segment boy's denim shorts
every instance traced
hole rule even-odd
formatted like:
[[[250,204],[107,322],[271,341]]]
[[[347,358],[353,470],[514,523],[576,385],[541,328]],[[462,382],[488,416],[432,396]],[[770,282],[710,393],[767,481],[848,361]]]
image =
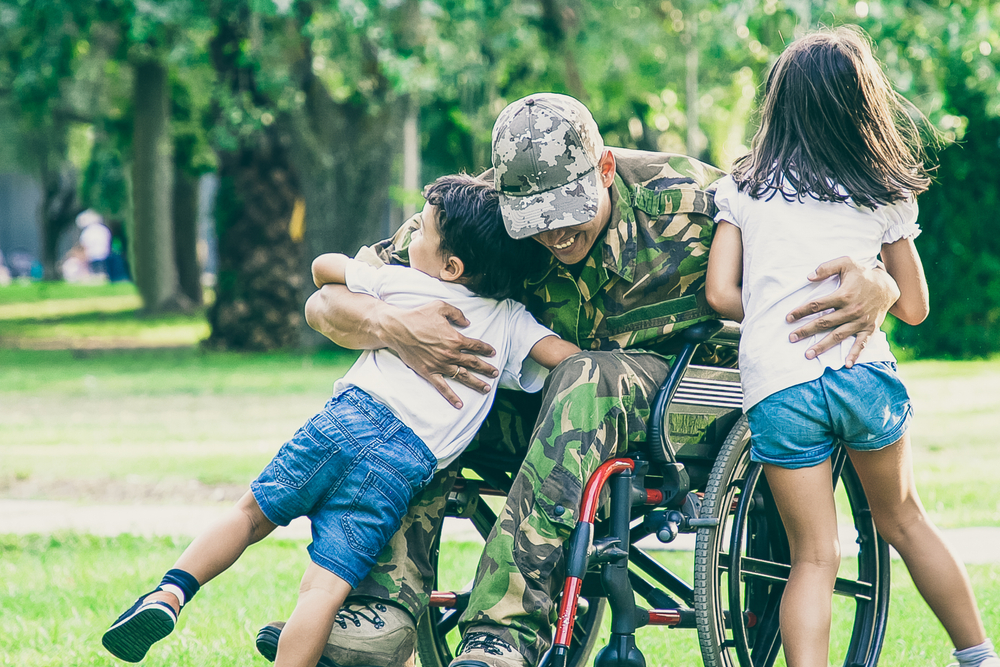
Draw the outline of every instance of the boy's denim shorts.
[[[891,362],[870,362],[836,370],[827,369],[820,378],[776,392],[755,405],[747,412],[751,433],[751,460],[790,469],[811,467],[821,463],[832,454],[838,442],[851,449],[862,451],[878,450],[899,440],[906,431],[912,416],[910,400],[905,387],[896,373],[896,365]]]
[[[251,486],[251,490],[264,515],[275,524],[284,526],[301,515],[311,519],[313,542],[307,547],[313,562],[355,586],[369,573],[378,555],[399,527],[414,494],[429,482],[436,470],[437,460],[422,441],[384,406],[354,386],[329,401],[324,410],[310,420],[284,445]]]

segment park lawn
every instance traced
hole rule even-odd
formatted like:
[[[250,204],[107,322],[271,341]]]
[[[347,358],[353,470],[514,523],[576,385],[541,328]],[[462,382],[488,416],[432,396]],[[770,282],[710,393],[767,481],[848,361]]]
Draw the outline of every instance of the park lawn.
[[[59,534],[51,536],[0,536],[0,628],[0,666],[81,667],[120,665],[101,647],[100,638],[106,628],[138,596],[150,590],[183,549],[187,540],[125,536],[112,538]],[[294,606],[298,581],[307,561],[304,541],[267,540],[250,548],[234,567],[204,587],[184,613],[174,634],[152,648],[143,664],[148,666],[199,667],[206,665],[268,665],[254,650],[256,630],[269,621],[286,619]],[[918,596],[900,561],[894,560],[892,570],[891,612],[881,663],[888,666],[939,667],[949,662],[949,640]],[[639,631],[637,641],[651,667],[693,667],[701,663],[695,631],[648,628]],[[1000,628],[1000,564],[969,566],[987,628]],[[442,588],[460,588],[470,577],[482,545],[471,543],[447,543],[442,547],[440,572],[447,580]],[[663,552],[658,556],[669,567],[686,576],[691,570],[691,554]],[[609,632],[607,616],[601,637]]]
[[[1000,357],[985,361],[918,361],[901,364],[900,373],[906,383],[913,401],[914,417],[911,428],[916,483],[924,503],[933,519],[942,527],[1000,526],[1000,486],[995,482],[1000,476]]]
[[[0,347],[55,350],[65,349],[136,348],[193,346],[208,337],[210,330],[203,312],[143,316],[141,309],[142,303],[134,285],[130,283],[87,285],[52,282],[16,283],[0,289]]]
[[[70,283],[59,281],[17,281],[0,288],[0,307],[7,307],[13,304],[39,304],[43,302],[58,303],[70,300],[82,305],[77,308],[91,308],[94,304],[110,298],[131,297],[135,299],[135,306],[140,305],[137,288],[130,282],[102,283]]]
[[[203,352],[193,348],[119,351],[70,351],[0,350],[4,380],[0,388],[0,494],[5,484],[35,482],[43,489],[66,489],[61,498],[82,487],[93,488],[126,480],[133,486],[183,488],[186,480],[197,480],[203,484],[245,485],[256,476],[281,445],[310,416],[320,410],[331,394],[334,381],[345,373],[357,354],[342,352],[255,355]]]
[[[14,481],[38,481],[37,497],[45,497],[45,489],[101,486],[104,481],[180,487],[191,478],[203,484],[245,486],[303,421],[320,409],[331,393],[333,382],[345,372],[356,356],[348,352],[261,354],[213,353],[191,348],[132,350],[0,350],[0,405],[0,493]],[[1000,467],[996,444],[996,417],[1000,412],[1000,360],[968,362],[919,361],[902,364],[901,371],[913,396],[916,411],[912,431],[916,475],[922,496],[935,521],[943,527],[1000,526]]]

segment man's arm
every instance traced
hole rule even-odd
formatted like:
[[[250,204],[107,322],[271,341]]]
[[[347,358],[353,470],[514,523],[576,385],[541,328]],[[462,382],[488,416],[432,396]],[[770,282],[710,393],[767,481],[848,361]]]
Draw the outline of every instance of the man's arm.
[[[456,408],[462,407],[462,402],[448,386],[445,378],[451,378],[482,393],[488,393],[490,386],[476,376],[497,377],[498,371],[479,357],[492,356],[496,353],[488,344],[462,335],[456,328],[470,324],[458,309],[442,302],[434,302],[412,310],[403,310],[369,295],[352,293],[343,284],[327,284],[310,296],[304,308],[308,325],[340,346],[352,349],[375,349],[388,348],[394,351],[407,366],[426,379]]]
[[[793,332],[789,339],[794,342],[825,331],[830,331],[820,342],[806,350],[805,356],[810,359],[838,344],[850,336],[856,336],[855,342],[846,360],[846,366],[851,367],[865,346],[867,339],[883,322],[886,314],[899,297],[899,289],[892,277],[883,268],[864,268],[848,256],[822,263],[810,277],[810,281],[820,281],[834,275],[840,275],[841,285],[836,291],[824,297],[813,300],[791,311],[786,317],[787,322],[792,323],[808,315],[825,311],[832,308],[833,312],[815,319]]]

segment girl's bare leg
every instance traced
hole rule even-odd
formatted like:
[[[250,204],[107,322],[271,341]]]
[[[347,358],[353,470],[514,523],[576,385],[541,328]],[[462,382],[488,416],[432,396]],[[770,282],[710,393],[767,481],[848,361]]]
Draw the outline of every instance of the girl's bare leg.
[[[914,479],[909,434],[893,444],[877,451],[864,452],[847,450],[863,484],[877,529],[882,536],[902,557],[919,592],[942,624],[957,649],[969,648],[985,641],[985,632],[965,567],[949,547],[927,515],[918,495]]]
[[[346,581],[311,561],[301,581],[298,601],[296,607],[280,635],[274,667],[315,667],[321,656],[331,631],[335,616],[352,588]]]
[[[791,559],[791,572],[781,601],[780,626],[785,658],[789,667],[828,667],[832,598],[840,561],[840,553],[830,459],[812,468],[786,469],[767,464],[763,468],[789,539]]]
[[[252,493],[248,492],[214,524],[194,540],[181,555],[172,568],[187,571],[196,578],[199,584],[203,585],[230,567],[240,557],[247,547],[259,541],[271,533],[277,527],[265,517]],[[169,591],[156,591],[147,596],[146,601],[165,601],[177,612],[180,607],[179,600]]]

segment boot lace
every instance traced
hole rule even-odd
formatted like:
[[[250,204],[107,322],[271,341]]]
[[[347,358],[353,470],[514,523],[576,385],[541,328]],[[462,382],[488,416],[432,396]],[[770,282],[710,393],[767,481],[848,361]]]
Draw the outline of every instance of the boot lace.
[[[335,623],[342,629],[346,629],[349,622],[356,627],[360,627],[363,620],[373,625],[377,630],[385,626],[385,621],[379,616],[378,611],[387,612],[386,606],[380,603],[366,603],[364,604],[351,604],[343,608],[336,614]]]
[[[485,632],[474,632],[466,635],[458,647],[458,653],[478,649],[490,655],[497,656],[503,656],[504,651],[511,652],[515,651],[512,645],[496,636]]]

